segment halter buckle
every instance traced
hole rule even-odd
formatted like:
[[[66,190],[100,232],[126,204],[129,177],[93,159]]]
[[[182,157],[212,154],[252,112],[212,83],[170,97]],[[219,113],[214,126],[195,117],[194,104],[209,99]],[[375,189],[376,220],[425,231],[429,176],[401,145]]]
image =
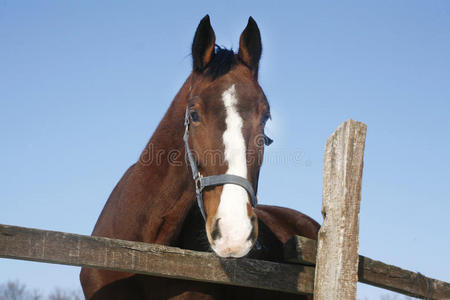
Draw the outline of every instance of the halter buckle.
[[[195,185],[197,192],[201,193],[204,187],[203,187],[201,183],[201,179],[204,177],[199,173],[197,177],[195,179]]]

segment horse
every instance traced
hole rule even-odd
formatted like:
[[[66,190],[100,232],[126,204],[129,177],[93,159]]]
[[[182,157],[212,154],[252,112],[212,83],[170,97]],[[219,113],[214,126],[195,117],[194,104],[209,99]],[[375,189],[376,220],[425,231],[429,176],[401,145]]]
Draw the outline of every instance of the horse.
[[[207,14],[197,26],[192,45],[192,71],[175,97],[137,162],[128,169],[113,190],[100,215],[91,235],[119,239],[168,245],[199,251],[212,251],[221,257],[246,257],[278,262],[283,262],[283,244],[294,234],[316,239],[320,225],[311,218],[292,209],[256,204],[256,196],[260,168],[264,153],[264,147],[273,141],[263,133],[265,125],[270,116],[270,106],[258,81],[258,70],[262,49],[260,31],[254,19],[250,17],[247,25],[240,37],[238,53],[215,45],[215,34]],[[310,299],[305,296],[278,292],[184,280],[164,278],[89,268],[82,268],[79,278],[87,300],[190,299],[272,299],[278,297],[284,299]]]

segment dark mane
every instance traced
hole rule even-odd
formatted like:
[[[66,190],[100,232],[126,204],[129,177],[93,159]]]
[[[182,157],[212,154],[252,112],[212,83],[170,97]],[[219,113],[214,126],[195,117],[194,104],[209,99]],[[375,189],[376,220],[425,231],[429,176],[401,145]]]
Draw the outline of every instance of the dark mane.
[[[228,73],[237,63],[237,59],[236,59],[234,51],[230,49],[223,48],[217,45],[216,44],[215,50],[215,54],[206,71],[207,75],[212,77],[213,80]]]

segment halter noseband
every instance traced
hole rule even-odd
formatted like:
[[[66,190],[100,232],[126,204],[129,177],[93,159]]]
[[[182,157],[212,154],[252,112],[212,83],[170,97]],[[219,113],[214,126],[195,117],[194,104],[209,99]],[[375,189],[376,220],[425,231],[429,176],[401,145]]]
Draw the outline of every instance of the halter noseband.
[[[198,205],[201,213],[206,222],[206,214],[204,208],[202,196],[202,192],[205,187],[221,185],[226,184],[233,184],[238,185],[245,189],[249,194],[251,199],[251,203],[254,208],[257,203],[257,198],[255,194],[254,190],[250,182],[245,178],[240,176],[229,174],[214,175],[206,177],[203,177],[198,170],[193,154],[190,149],[188,140],[189,138],[189,110],[187,107],[186,109],[184,125],[185,123],[185,132],[183,138],[185,145],[185,152],[191,168],[194,181],[195,181],[196,196]]]

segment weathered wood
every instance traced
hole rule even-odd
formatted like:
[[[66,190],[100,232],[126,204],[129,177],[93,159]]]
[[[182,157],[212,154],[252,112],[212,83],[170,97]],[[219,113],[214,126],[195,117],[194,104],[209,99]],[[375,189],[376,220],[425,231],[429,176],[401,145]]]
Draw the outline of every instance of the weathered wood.
[[[358,278],[359,282],[386,289],[409,296],[428,299],[450,299],[450,283],[445,282],[427,277],[421,274],[383,263],[360,255],[359,257]],[[285,258],[290,262],[312,265],[315,265],[317,241],[297,236],[289,240],[284,246]]]
[[[317,245],[317,241],[305,237],[299,236],[294,236],[284,244],[284,257],[285,261],[290,262],[299,263],[305,265],[315,265],[316,263]]]
[[[359,218],[364,149],[366,132],[366,124],[352,120],[348,120],[339,126],[337,130],[328,138],[325,149],[323,173],[323,192],[322,213],[324,220],[319,232],[315,276],[315,283],[314,300],[325,300],[356,299],[356,290],[358,266],[359,226]]]
[[[173,247],[112,239],[41,230],[12,226],[0,225],[0,257],[43,262],[105,269],[126,272],[223,284],[250,287],[301,294],[313,294],[314,268],[307,266],[277,263],[251,259],[222,259],[211,253],[196,252]]]
[[[360,261],[358,272],[359,280],[360,282],[387,289],[410,296],[425,299],[450,299],[450,283],[445,282],[427,277],[419,273],[408,271],[395,266],[389,265],[382,262],[373,260],[363,256],[359,256]]]

